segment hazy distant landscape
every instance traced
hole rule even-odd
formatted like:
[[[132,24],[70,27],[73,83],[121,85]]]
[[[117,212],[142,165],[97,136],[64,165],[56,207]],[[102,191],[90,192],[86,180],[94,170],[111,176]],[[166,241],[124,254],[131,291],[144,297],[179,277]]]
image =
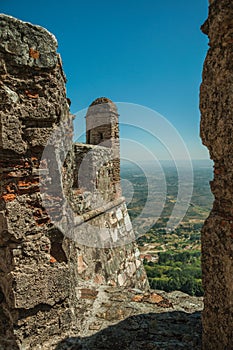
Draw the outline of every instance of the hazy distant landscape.
[[[201,267],[200,263],[201,251],[200,230],[212,207],[213,197],[210,191],[209,182],[212,178],[212,163],[209,161],[193,161],[193,173],[194,177],[192,197],[188,209],[179,226],[173,231],[167,231],[166,226],[176,202],[178,190],[178,177],[175,165],[170,162],[161,162],[162,170],[150,167],[150,164],[136,165],[124,162],[121,166],[121,173],[123,189],[123,194],[126,198],[128,205],[129,214],[132,221],[137,223],[136,227],[143,227],[144,234],[139,236],[137,240],[148,276],[151,287],[155,289],[162,289],[166,291],[179,290],[194,295],[202,295],[201,276]],[[161,205],[162,201],[166,202],[161,212]],[[185,180],[185,166],[183,170]],[[144,212],[143,211],[145,207],[149,207]],[[158,217],[157,222],[154,217]]]

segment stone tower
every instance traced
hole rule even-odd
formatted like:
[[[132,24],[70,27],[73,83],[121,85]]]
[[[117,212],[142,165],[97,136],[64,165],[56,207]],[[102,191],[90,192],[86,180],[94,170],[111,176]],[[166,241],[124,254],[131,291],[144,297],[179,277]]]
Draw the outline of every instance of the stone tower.
[[[99,145],[107,147],[112,149],[113,153],[113,157],[112,161],[113,165],[113,182],[115,193],[116,198],[119,198],[121,196],[120,175],[120,157],[119,134],[119,130],[118,111],[116,105],[109,99],[105,97],[101,97],[92,102],[88,109],[86,117],[86,141],[88,144]]]

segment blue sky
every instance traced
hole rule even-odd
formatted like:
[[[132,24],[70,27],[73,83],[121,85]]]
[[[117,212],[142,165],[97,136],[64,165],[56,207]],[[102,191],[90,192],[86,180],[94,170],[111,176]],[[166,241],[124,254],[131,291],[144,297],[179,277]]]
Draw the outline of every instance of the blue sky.
[[[209,158],[206,150],[201,144],[199,137],[199,88],[203,63],[208,47],[208,39],[200,32],[200,27],[207,17],[208,7],[207,0],[197,0],[193,1],[181,0],[98,0],[70,0],[64,1],[42,0],[38,1],[26,0],[1,0],[0,7],[1,12],[45,27],[57,37],[65,71],[68,80],[67,87],[67,93],[72,101],[71,112],[74,113],[86,107],[96,98],[100,96],[107,96],[115,102],[125,102],[139,104],[154,110],[168,119],[182,136],[188,148],[193,159]],[[125,122],[123,114],[120,121]]]

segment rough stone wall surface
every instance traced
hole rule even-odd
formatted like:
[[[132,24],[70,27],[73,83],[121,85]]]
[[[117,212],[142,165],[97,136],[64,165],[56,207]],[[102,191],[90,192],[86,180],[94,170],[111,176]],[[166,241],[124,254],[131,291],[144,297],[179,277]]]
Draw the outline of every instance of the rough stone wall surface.
[[[225,349],[232,349],[233,333],[233,220],[233,188],[232,184],[233,174],[233,144],[232,140],[233,128],[233,2],[229,0],[210,1],[209,16],[202,28],[203,32],[208,35],[210,47],[205,62],[203,72],[203,80],[200,93],[201,125],[201,136],[204,144],[208,147],[211,158],[214,162],[214,178],[211,184],[211,189],[215,197],[213,208],[202,229],[202,254],[203,284],[205,292],[203,319],[203,350],[214,349],[218,350]]]
[[[138,290],[107,286],[100,286],[94,293],[88,294],[85,289],[81,291],[83,297],[82,301],[88,303],[91,307],[83,309],[82,303],[79,304],[81,314],[86,309],[85,319],[82,329],[79,333],[80,337],[72,337],[61,342],[56,348],[56,350],[70,350],[74,349],[85,350],[140,350],[144,349],[153,350],[201,350],[201,317],[200,312],[203,306],[202,298],[192,297],[181,292],[177,292],[166,293],[162,291],[155,291],[149,293]]]
[[[78,145],[72,146],[72,117],[69,112],[65,88],[65,79],[57,49],[56,39],[43,28],[26,23],[5,15],[0,15],[0,101],[0,148],[1,174],[0,191],[0,350],[27,349],[53,349],[57,342],[67,336],[77,334],[81,330],[86,315],[91,313],[90,302],[96,294],[101,285],[148,288],[148,284],[136,245],[131,242],[134,237],[124,200],[113,195],[113,165],[109,159],[112,150]],[[80,162],[90,149],[93,150],[89,166],[92,172],[97,172],[92,189],[80,188],[76,180]],[[58,221],[65,218],[69,202],[74,214],[75,229],[70,232],[65,232],[54,225],[48,212],[56,214]],[[53,157],[47,160],[44,156],[44,148],[47,144],[46,148]],[[64,189],[67,202],[60,195]],[[66,150],[70,150],[64,164]],[[44,202],[45,194],[49,200]],[[98,156],[103,157],[99,163]]]
[[[69,113],[69,107],[67,103],[65,87],[65,78],[62,71],[60,59],[56,52],[57,46],[56,39],[49,33],[45,29],[25,23],[7,16],[1,15],[0,22],[0,47],[1,77],[0,94],[1,98],[0,115],[0,148],[1,170],[0,205],[0,264],[1,306],[0,337],[1,349],[33,348],[46,341],[48,337],[53,336],[54,341],[60,339],[63,334],[69,334],[76,329],[77,318],[73,309],[75,298],[72,292],[72,270],[70,266],[71,260],[69,254],[71,242],[65,239],[62,233],[54,229],[45,210],[41,199],[39,186],[40,164],[41,156],[45,145],[50,135],[61,121],[66,120],[66,129],[62,130],[64,144],[70,142],[65,133],[72,132],[71,126],[72,118]]]
[[[74,253],[78,262],[77,273],[77,281],[80,288],[102,284],[125,287],[133,286],[142,289],[148,289],[148,283],[142,262],[139,257],[140,253],[135,242],[135,238],[132,226],[123,197],[115,198],[115,185],[113,180],[114,164],[112,160],[113,152],[112,148],[94,145],[77,144],[76,142],[73,146],[66,159],[63,175],[66,193],[72,208],[76,214],[74,222],[77,225],[73,233],[73,239],[76,243],[76,250]]]
[[[131,240],[134,241],[134,235],[125,203],[123,203],[106,211],[101,215],[91,218],[82,224],[78,232],[78,242],[83,242],[77,244],[77,260],[79,263],[77,267],[79,286],[85,285],[86,289],[90,285],[109,284],[107,285],[126,287],[135,287],[144,290],[148,290],[148,282],[143,267],[142,262],[139,257],[140,253],[137,247]]]

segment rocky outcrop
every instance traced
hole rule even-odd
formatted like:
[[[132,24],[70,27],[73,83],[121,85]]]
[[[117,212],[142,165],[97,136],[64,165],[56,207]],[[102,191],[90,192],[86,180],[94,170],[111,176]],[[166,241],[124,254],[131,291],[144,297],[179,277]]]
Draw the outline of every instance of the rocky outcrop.
[[[203,80],[200,93],[201,125],[201,135],[203,143],[208,147],[211,158],[214,162],[214,178],[210,185],[215,198],[212,210],[204,225],[202,232],[202,254],[203,284],[205,292],[204,302],[205,306],[203,314],[203,350],[215,349],[219,350],[232,348],[233,332],[233,284],[232,280],[233,272],[233,188],[232,184],[233,174],[233,144],[232,140],[233,128],[233,13],[233,4],[231,0],[216,0],[210,1],[209,16],[202,28],[203,32],[208,35],[210,47],[205,62],[203,72]]]

